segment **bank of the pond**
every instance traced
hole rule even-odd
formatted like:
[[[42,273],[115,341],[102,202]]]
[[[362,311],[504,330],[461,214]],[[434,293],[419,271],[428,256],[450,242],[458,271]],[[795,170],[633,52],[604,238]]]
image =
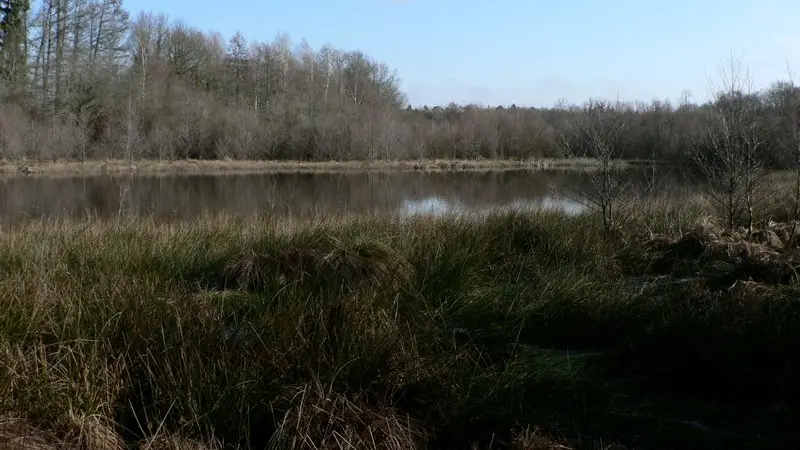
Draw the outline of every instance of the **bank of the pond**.
[[[344,217],[309,222],[229,216],[164,225],[146,221],[33,223],[0,234],[0,391],[0,445],[26,433],[46,442],[83,443],[84,448],[325,448],[413,449],[430,448],[792,448],[797,445],[794,410],[800,397],[800,357],[793,347],[800,337],[800,292],[788,267],[795,267],[796,242],[786,225],[773,224],[755,234],[725,233],[701,220],[701,211],[685,201],[637,216],[612,236],[603,231],[594,215],[570,217],[554,213],[492,215],[479,219]],[[740,259],[744,245],[752,258]]]
[[[588,158],[575,158],[571,159],[546,159],[524,160],[495,159],[457,160],[388,160],[366,161],[276,161],[252,160],[183,160],[163,161],[148,159],[127,160],[123,159],[74,161],[0,161],[0,173],[11,175],[50,174],[52,175],[81,174],[128,173],[150,174],[169,173],[269,173],[367,171],[435,171],[532,169],[537,170],[559,168],[593,168],[599,165],[599,161]],[[648,164],[649,161],[627,160],[619,163],[630,166]]]

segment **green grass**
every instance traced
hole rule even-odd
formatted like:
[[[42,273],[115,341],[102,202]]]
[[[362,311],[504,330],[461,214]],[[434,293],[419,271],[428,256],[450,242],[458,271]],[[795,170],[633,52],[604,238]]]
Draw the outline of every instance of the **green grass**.
[[[143,218],[128,222],[38,223],[0,232],[0,416],[0,444],[24,424],[65,442],[81,438],[88,449],[154,444],[143,448],[338,448],[401,449],[432,448],[558,448],[556,441],[574,448],[609,448],[612,443],[631,448],[788,448],[797,443],[791,425],[800,392],[800,355],[793,347],[800,337],[800,290],[792,283],[764,284],[756,300],[738,296],[728,288],[744,264],[709,256],[675,256],[683,240],[660,246],[648,245],[653,235],[679,238],[699,221],[702,208],[690,202],[677,205],[662,204],[634,216],[612,235],[604,233],[596,216],[569,217],[553,213],[504,213],[482,218],[439,218],[338,217],[312,222],[233,217],[206,217],[199,221],[162,225]]]

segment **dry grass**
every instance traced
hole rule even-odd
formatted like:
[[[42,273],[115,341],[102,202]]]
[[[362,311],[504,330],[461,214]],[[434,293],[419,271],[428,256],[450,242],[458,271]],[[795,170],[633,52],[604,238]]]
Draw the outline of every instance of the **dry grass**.
[[[128,448],[118,434],[107,424],[95,417],[75,417],[72,423],[63,425],[61,432],[56,433],[38,428],[23,419],[13,418],[0,419],[0,450],[124,450]],[[217,442],[203,442],[173,434],[162,434],[142,441],[137,448],[141,450],[219,450],[223,447]]]
[[[415,420],[395,409],[388,407],[374,408],[357,399],[351,399],[336,393],[317,383],[312,383],[287,391],[285,398],[291,406],[284,415],[268,448],[276,450],[413,450],[424,448],[428,437],[423,427]]]
[[[113,421],[96,416],[77,415],[70,411],[68,421],[65,427],[66,431],[66,441],[77,443],[78,448],[89,450],[126,450],[127,447],[122,439],[115,431],[113,425]]]
[[[138,446],[138,450],[221,450],[222,448],[219,442],[214,441],[208,442],[204,442],[193,439],[186,438],[176,434],[170,434],[166,435],[162,434],[145,440]]]
[[[251,160],[183,160],[169,161],[147,160],[134,160],[132,164],[125,160],[60,161],[0,161],[0,174],[11,175],[29,174],[46,175],[61,175],[123,173],[156,174],[200,173],[291,173],[302,172],[307,173],[381,171],[469,171],[523,169],[574,168],[580,167],[590,169],[599,163],[595,160],[583,158],[579,159],[496,160],[404,160],[366,161],[273,161]]]
[[[512,447],[513,450],[572,450],[572,447],[568,446],[565,442],[554,439],[546,434],[546,432],[537,427],[532,429],[529,427],[521,432],[515,434],[513,438]]]
[[[123,450],[127,448],[124,442],[108,422],[98,417],[77,416],[72,414],[58,428],[58,432],[43,430],[22,419],[14,418],[8,418],[0,420],[0,449],[4,450],[19,449],[42,450],[50,449],[99,450]]]
[[[413,270],[403,256],[389,246],[376,241],[355,238],[351,243],[329,236],[322,239],[313,243],[313,247],[279,249],[273,254],[261,254],[248,251],[228,265],[226,269],[226,284],[249,290],[262,290],[274,283],[281,285],[300,283],[311,280],[329,285],[341,285],[352,290],[365,282],[372,282],[390,289],[410,280]]]
[[[664,263],[666,259],[681,260],[696,259],[721,262],[736,265],[736,269],[731,275],[735,280],[760,282],[770,284],[789,284],[798,279],[798,270],[800,264],[800,240],[792,230],[800,230],[800,224],[769,222],[760,227],[752,230],[743,229],[730,230],[720,227],[706,219],[701,221],[691,230],[677,237],[655,236],[645,243],[645,246],[665,253],[660,263]],[[753,288],[748,288],[746,292],[752,292]]]
[[[119,432],[130,448],[183,450],[233,448],[345,449],[492,448],[499,443],[521,449],[563,449],[579,443],[639,434],[672,444],[679,438],[653,434],[658,419],[630,424],[629,413],[639,407],[628,372],[659,385],[655,392],[694,402],[685,385],[737,401],[744,391],[766,397],[799,394],[796,353],[787,344],[799,336],[792,285],[754,285],[743,281],[729,290],[685,289],[681,285],[651,282],[641,268],[670,249],[688,247],[685,231],[691,222],[680,210],[628,223],[623,240],[597,239],[601,226],[594,216],[571,217],[554,213],[508,213],[471,218],[328,218],[315,223],[259,217],[211,217],[165,225],[151,221],[37,222],[0,233],[0,327],[0,412],[21,419],[2,423],[6,442],[29,435],[44,449],[64,445],[91,450],[120,449]],[[710,224],[691,231],[698,253],[734,256],[733,240]],[[643,228],[663,237],[646,249]],[[617,406],[617,384],[631,406]],[[511,436],[531,423],[542,425]],[[748,306],[730,309],[731,299]],[[618,359],[624,371],[610,371]],[[751,241],[769,238],[754,232]],[[778,224],[767,227],[780,237]],[[787,365],[769,365],[778,358]]]
[[[77,445],[68,443],[49,432],[40,429],[21,419],[13,418],[0,419],[0,450],[20,450],[24,449],[31,450],[78,450]]]

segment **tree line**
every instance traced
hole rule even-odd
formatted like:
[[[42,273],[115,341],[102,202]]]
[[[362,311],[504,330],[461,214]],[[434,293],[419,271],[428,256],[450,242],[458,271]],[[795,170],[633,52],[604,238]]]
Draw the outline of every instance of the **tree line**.
[[[517,159],[595,156],[596,146],[580,132],[593,117],[617,124],[613,155],[625,158],[688,161],[700,150],[714,151],[707,129],[720,125],[720,106],[732,99],[728,92],[700,105],[689,100],[627,103],[592,99],[581,105],[558,104],[547,108],[507,107],[488,108],[477,105],[447,105],[413,108],[407,104],[397,71],[359,51],[349,51],[327,46],[314,50],[304,41],[295,44],[287,35],[279,35],[271,42],[249,42],[240,32],[225,41],[219,33],[206,33],[165,15],[143,12],[133,18],[118,0],[44,0],[32,11],[29,0],[0,0],[0,159],[81,160],[89,158],[224,159],[369,160],[379,159],[506,158]],[[793,165],[794,119],[800,100],[800,88],[783,80],[762,91],[734,92],[737,101],[747,102],[748,120],[759,125],[766,139],[757,156],[767,166]]]

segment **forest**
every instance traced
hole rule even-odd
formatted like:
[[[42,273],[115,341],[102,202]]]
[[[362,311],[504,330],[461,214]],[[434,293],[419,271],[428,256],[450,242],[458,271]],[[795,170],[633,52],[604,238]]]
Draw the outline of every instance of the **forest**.
[[[761,138],[757,157],[768,167],[791,167],[797,154],[800,90],[793,81],[777,81],[761,91],[746,83],[722,87],[709,103],[693,103],[688,95],[681,99],[628,102],[592,98],[579,105],[563,103],[548,107],[457,105],[410,107],[400,86],[400,73],[358,50],[341,49],[328,45],[315,49],[302,39],[299,43],[280,33],[272,42],[252,42],[238,32],[227,40],[219,33],[207,33],[162,14],[147,12],[132,14],[117,0],[42,0],[34,10],[29,0],[0,0],[0,97],[0,160],[51,161],[101,159],[159,160],[206,159],[326,161],[360,161],[430,159],[532,159],[594,156],[595,147],[580,130],[595,117],[614,124],[613,154],[620,158],[690,163],[694,155],[713,145],[709,130],[720,124],[720,109],[734,101]]]

